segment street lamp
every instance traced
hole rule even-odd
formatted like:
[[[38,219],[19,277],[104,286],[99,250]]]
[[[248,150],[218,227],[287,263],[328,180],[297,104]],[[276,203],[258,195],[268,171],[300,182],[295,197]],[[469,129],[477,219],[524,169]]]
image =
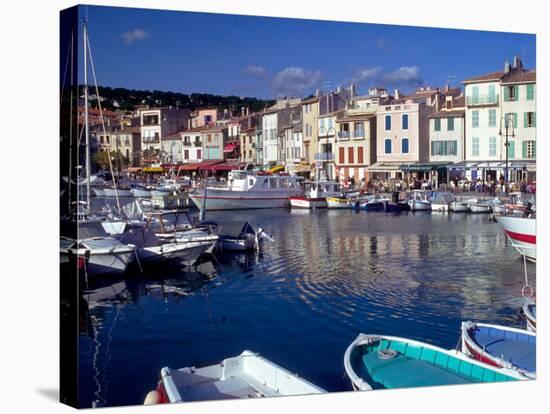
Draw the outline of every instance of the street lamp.
[[[505,172],[505,191],[507,197],[509,193],[508,183],[509,181],[508,170],[509,144],[509,129],[511,129],[511,137],[513,138],[515,137],[514,124],[512,114],[506,113],[500,120],[499,131],[499,135],[501,138],[503,134],[502,131],[502,123],[504,120],[505,138],[505,151],[506,155]]]

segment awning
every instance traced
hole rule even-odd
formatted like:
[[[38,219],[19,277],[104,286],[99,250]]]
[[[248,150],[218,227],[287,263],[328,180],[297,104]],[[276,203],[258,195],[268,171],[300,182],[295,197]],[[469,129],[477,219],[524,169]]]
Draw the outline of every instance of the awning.
[[[125,170],[128,172],[137,172],[142,171],[142,167],[129,167]]]
[[[268,172],[272,173],[276,173],[279,172],[284,171],[285,167],[281,165],[276,165],[268,170]]]
[[[182,165],[179,167],[179,171],[193,171],[198,169],[199,163],[191,163],[189,164]]]
[[[144,167],[143,170],[145,172],[165,172],[165,170],[161,167]]]
[[[204,161],[200,163],[197,165],[197,169],[200,171],[210,171],[212,167],[212,166],[223,163],[223,160],[207,160],[209,161]]]
[[[218,164],[211,167],[211,170],[217,172],[222,171],[226,171],[238,170],[242,168],[245,164],[237,163],[221,163],[223,164]]]
[[[230,153],[234,151],[239,145],[236,143],[229,143],[225,145],[223,151],[225,153]]]
[[[294,171],[298,173],[309,172],[311,171],[311,169],[310,165],[304,164],[306,165],[302,164],[297,166],[294,168]]]
[[[446,163],[427,163],[423,164],[417,163],[412,164],[403,164],[398,168],[404,172],[428,172],[440,169],[445,169],[451,164]]]
[[[368,171],[375,172],[385,172],[398,171],[400,167],[402,164],[402,162],[377,162],[366,168]]]

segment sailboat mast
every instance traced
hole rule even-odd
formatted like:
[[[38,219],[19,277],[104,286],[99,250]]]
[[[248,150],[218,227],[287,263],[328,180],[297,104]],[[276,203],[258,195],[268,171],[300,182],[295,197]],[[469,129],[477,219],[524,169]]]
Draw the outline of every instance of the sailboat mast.
[[[84,22],[83,30],[84,56],[84,115],[85,131],[86,153],[86,196],[87,208],[90,209],[90,178],[91,174],[90,161],[90,153],[89,130],[88,107],[88,90],[87,67],[87,29],[86,22]]]

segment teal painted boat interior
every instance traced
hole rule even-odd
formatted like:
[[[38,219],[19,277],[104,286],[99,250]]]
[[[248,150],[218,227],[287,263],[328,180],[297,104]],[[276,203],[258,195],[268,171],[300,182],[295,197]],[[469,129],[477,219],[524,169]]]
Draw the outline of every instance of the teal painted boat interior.
[[[351,358],[351,364],[357,375],[370,384],[373,389],[386,389],[475,383],[508,381],[516,379],[494,371],[429,348],[400,341],[390,341],[383,339],[372,344],[359,346],[352,351]],[[380,351],[395,350],[395,356],[386,359]]]

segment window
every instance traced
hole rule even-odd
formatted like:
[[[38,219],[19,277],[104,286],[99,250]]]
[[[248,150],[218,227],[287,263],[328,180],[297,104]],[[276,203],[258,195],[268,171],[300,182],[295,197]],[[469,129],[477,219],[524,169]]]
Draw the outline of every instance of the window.
[[[518,92],[519,88],[516,84],[516,86],[505,86],[504,89],[504,101],[515,101],[519,100],[519,94]]]
[[[534,100],[534,86],[533,84],[530,84],[526,85],[526,100]]]
[[[447,130],[450,131],[454,131],[454,118],[447,118]]]
[[[514,159],[515,157],[515,142],[513,141],[509,141],[508,144],[508,158],[510,159]]]
[[[479,137],[472,137],[472,156],[479,156]]]
[[[386,138],[385,141],[385,153],[387,154],[391,154],[392,150],[392,143],[391,138]]]
[[[197,159],[200,159],[198,160],[202,159],[202,151],[203,150],[199,149],[197,151]]]
[[[489,112],[489,127],[496,127],[496,109],[490,109]]]
[[[536,148],[535,141],[523,141],[522,146],[522,153],[524,159],[532,159],[536,157]]]
[[[190,150],[186,149],[184,151],[184,158],[185,160],[189,160],[189,151]]]
[[[207,142],[210,143],[212,142],[212,138],[211,134],[207,134]]]
[[[359,146],[357,149],[357,154],[358,162],[359,164],[363,164],[364,160],[363,146]]]
[[[488,87],[489,93],[488,92],[489,98],[489,102],[493,103],[494,102],[496,101],[496,94],[495,85],[489,85],[489,89]]]
[[[528,112],[524,113],[524,127],[526,128],[535,127],[536,125],[536,121],[535,112]]]
[[[497,150],[497,142],[496,137],[489,137],[489,156],[496,156]]]
[[[435,118],[434,121],[434,131],[441,131],[441,119],[439,118]]]
[[[478,104],[479,102],[479,87],[477,86],[473,86],[472,89],[472,104]]]
[[[340,147],[339,150],[339,162],[340,164],[344,164],[345,162],[345,149],[344,147]]]
[[[475,128],[479,127],[479,111],[475,110],[476,111],[472,111],[472,127]]]
[[[354,137],[357,138],[363,138],[364,136],[364,123],[362,122],[355,122],[354,127]]]
[[[512,123],[514,128],[517,128],[517,113],[507,113],[506,115],[508,119],[512,119]],[[511,121],[506,121],[509,122]]]
[[[403,114],[402,117],[402,129],[404,130],[408,130],[408,124],[409,118],[408,114]]]
[[[385,129],[386,131],[391,130],[391,115],[386,115],[385,118]]]
[[[408,154],[409,152],[409,139],[407,138],[402,138],[401,143],[401,152],[404,154]]]
[[[450,156],[457,155],[457,141],[439,140],[441,141],[431,141],[431,156]]]
[[[354,149],[353,147],[349,147],[348,150],[348,163],[353,164],[354,162]]]

